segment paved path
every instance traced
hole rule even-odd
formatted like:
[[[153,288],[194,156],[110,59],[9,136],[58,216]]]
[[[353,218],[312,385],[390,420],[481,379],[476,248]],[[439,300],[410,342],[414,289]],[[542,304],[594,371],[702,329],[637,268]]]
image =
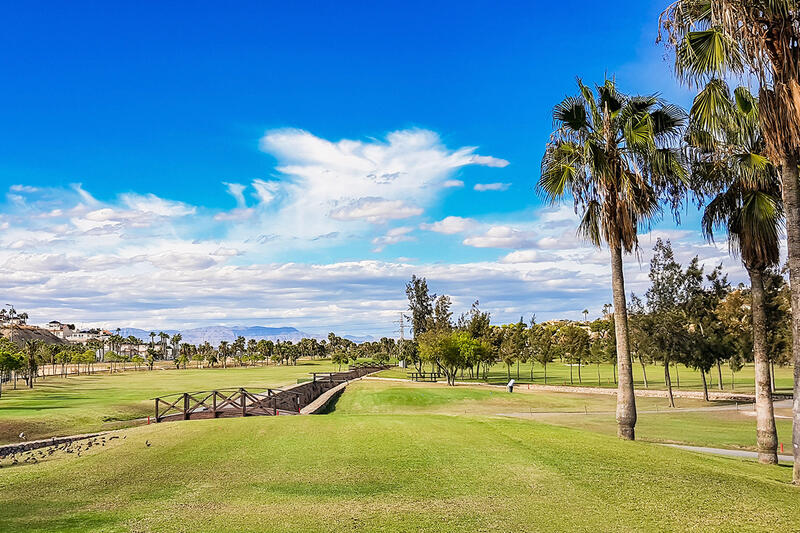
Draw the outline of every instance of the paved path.
[[[692,446],[673,444],[662,444],[666,446],[677,448],[685,450],[703,453],[719,455],[752,459],[757,459],[758,456],[757,452],[742,450],[723,449],[717,448]],[[782,462],[793,463],[795,459],[790,455],[778,455],[778,459]]]

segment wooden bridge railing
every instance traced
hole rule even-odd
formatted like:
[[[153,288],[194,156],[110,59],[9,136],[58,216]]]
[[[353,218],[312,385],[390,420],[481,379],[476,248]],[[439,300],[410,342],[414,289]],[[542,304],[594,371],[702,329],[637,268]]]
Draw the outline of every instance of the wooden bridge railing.
[[[174,394],[155,398],[155,421],[160,422],[166,418],[182,416],[183,420],[189,420],[194,415],[205,418],[215,418],[226,416],[276,415],[281,410],[289,412],[300,412],[300,393],[278,389],[269,389],[264,393],[257,393],[251,392],[244,388],[237,388]],[[293,405],[286,405],[287,401]]]
[[[224,416],[240,416],[294,414],[299,413],[303,407],[325,391],[339,384],[389,367],[385,365],[359,364],[344,372],[312,373],[313,379],[309,384],[310,389],[300,385],[298,390],[303,390],[305,394],[292,390],[274,389],[268,388],[265,392],[259,393],[251,392],[244,388],[226,389],[172,394],[155,398],[155,422],[160,422],[166,419],[216,418]]]

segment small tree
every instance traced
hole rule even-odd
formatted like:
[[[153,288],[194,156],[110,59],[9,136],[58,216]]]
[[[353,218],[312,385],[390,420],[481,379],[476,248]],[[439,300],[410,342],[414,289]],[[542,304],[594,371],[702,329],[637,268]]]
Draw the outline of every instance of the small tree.
[[[451,332],[431,331],[423,333],[419,337],[419,348],[422,359],[428,362],[445,374],[449,385],[455,385],[456,371],[463,366],[464,362],[458,341],[455,334]]]
[[[556,355],[557,347],[557,328],[549,325],[533,324],[528,331],[528,338],[533,360],[537,362],[543,366],[544,383],[547,384],[547,364],[553,361]],[[533,379],[533,362],[531,368],[531,379]]]
[[[583,329],[572,324],[561,327],[559,331],[559,341],[566,357],[567,362],[570,364],[570,383],[573,384],[573,366],[577,363],[579,384],[582,384],[581,367],[583,363],[589,355],[590,343],[590,338],[588,333]]]

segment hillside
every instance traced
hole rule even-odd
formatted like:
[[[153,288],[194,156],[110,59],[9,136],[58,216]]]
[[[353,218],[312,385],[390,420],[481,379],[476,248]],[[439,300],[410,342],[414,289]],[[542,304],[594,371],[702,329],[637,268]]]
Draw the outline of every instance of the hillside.
[[[33,326],[23,325],[25,326],[17,326],[0,328],[0,336],[13,340],[14,343],[21,346],[28,340],[37,340],[47,344],[52,344],[65,345],[70,343],[55,336],[49,331]]]

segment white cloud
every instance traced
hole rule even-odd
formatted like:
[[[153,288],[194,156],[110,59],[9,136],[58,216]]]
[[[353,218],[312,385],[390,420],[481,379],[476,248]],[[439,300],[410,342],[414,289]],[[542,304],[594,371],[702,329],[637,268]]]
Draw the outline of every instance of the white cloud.
[[[252,185],[255,190],[255,195],[261,204],[269,204],[275,199],[280,188],[280,183],[275,181],[267,181],[256,179],[252,181]]]
[[[92,195],[83,189],[81,183],[77,183],[72,185],[72,187],[75,192],[77,192],[83,202],[87,204],[92,205],[99,203]]]
[[[469,237],[463,240],[463,244],[470,246],[481,248],[495,248],[518,249],[532,248],[536,247],[536,234],[528,231],[523,231],[507,226],[491,226],[484,234]]]
[[[222,222],[225,221],[230,221],[241,222],[249,220],[256,214],[255,208],[239,207],[229,211],[221,212],[214,215],[214,220]]]
[[[268,214],[264,215],[263,224],[281,229],[282,237],[309,241],[318,235],[334,231],[363,231],[332,222],[378,222],[416,216],[435,203],[444,188],[454,185],[453,174],[465,166],[476,165],[502,167],[509,163],[499,158],[476,155],[474,146],[451,149],[444,146],[436,133],[417,129],[393,131],[384,139],[328,141],[303,130],[291,129],[269,130],[260,141],[261,149],[278,159],[277,171],[282,174],[281,202]]]
[[[333,219],[344,221],[365,220],[372,223],[384,223],[389,220],[409,218],[410,217],[419,215],[424,211],[420,208],[408,205],[403,200],[388,200],[383,198],[369,197],[361,198],[339,208],[332,210],[329,215]]]
[[[466,218],[455,216],[449,216],[441,220],[430,224],[426,223],[420,225],[420,228],[426,230],[444,234],[452,234],[463,233],[475,229],[479,224],[477,221],[471,218]]]
[[[14,184],[9,187],[9,190],[13,192],[26,193],[34,193],[39,191],[39,188],[34,186],[19,184]]]
[[[182,202],[166,200],[151,194],[142,195],[136,194],[125,194],[121,196],[122,202],[132,210],[141,213],[164,217],[178,217],[190,215],[196,212],[197,209]]]
[[[471,159],[471,163],[497,168],[503,168],[508,166],[509,162],[505,160],[492,157],[474,155]]]
[[[240,208],[246,207],[246,202],[243,194],[246,187],[245,185],[239,183],[235,183],[223,182],[223,185],[225,185],[228,193],[235,199],[237,207]]]
[[[512,252],[503,257],[500,261],[507,264],[532,263],[539,261],[541,254],[535,250],[530,249],[528,250],[520,250]]]
[[[452,180],[447,180],[443,183],[443,187],[446,188],[456,188],[463,187],[465,183],[461,180],[455,179],[450,179]]]
[[[507,183],[496,182],[494,183],[479,183],[474,186],[474,190],[479,192],[490,191],[504,191],[508,189],[511,184]]]
[[[404,226],[391,229],[384,235],[374,238],[371,242],[375,245],[374,252],[382,252],[386,245],[396,244],[401,242],[414,241],[413,237],[409,235],[414,229],[413,227]]]

